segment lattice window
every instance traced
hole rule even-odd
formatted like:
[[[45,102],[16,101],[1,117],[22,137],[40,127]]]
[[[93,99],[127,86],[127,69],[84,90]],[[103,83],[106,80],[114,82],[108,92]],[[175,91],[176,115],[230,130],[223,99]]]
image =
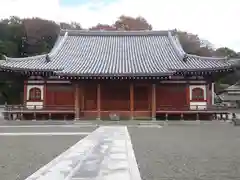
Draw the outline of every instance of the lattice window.
[[[38,88],[34,87],[36,88],[31,88],[29,91],[29,100],[36,101],[40,101],[41,99],[41,92],[40,88]]]
[[[192,100],[200,101],[204,101],[204,90],[201,88],[195,88],[193,89],[192,90]]]

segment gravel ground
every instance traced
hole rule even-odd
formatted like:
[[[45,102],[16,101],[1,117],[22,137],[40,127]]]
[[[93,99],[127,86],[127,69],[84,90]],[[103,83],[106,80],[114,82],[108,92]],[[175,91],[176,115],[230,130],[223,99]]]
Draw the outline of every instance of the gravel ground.
[[[145,180],[240,180],[240,127],[235,127],[231,125],[223,124],[209,124],[207,125],[183,126],[166,126],[162,128],[128,128],[132,141],[135,154],[139,167],[142,179]]]
[[[25,136],[23,137],[0,137],[0,145],[1,143],[0,152],[0,180],[23,180],[40,168],[49,162],[57,156],[76,143],[84,136],[53,136],[55,137],[47,136]]]

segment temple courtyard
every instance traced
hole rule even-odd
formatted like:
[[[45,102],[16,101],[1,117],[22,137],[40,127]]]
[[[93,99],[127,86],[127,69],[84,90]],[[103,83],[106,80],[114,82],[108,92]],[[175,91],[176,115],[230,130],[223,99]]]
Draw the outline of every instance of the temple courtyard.
[[[46,180],[51,179],[65,179],[69,178],[75,180],[83,179],[88,180],[105,178],[106,179],[163,180],[210,180],[214,179],[223,180],[235,180],[240,178],[240,127],[234,126],[232,124],[220,122],[195,122],[191,123],[177,122],[173,123],[148,125],[143,123],[121,123],[106,123],[97,127],[94,123],[83,123],[73,122],[69,123],[55,122],[50,123],[42,122],[0,122],[0,180],[19,180],[42,179]]]

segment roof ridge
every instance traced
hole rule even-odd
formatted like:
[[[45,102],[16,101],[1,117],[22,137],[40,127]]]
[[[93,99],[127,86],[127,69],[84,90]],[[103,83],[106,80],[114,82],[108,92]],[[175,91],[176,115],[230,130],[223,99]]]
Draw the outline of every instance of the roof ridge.
[[[62,36],[67,32],[68,32],[68,36],[88,36],[86,35],[93,36],[145,36],[149,35],[164,36],[168,36],[169,31],[170,32],[174,33],[176,32],[175,28],[174,30],[162,30],[154,31],[150,30],[126,31],[121,30],[113,31],[95,30],[77,30],[61,29],[60,31],[60,35]]]
[[[201,60],[206,60],[204,59],[211,60],[226,60],[229,58],[227,57],[212,57],[202,56],[191,54],[186,53],[182,47],[181,43],[180,42],[177,33],[175,36],[175,40],[171,32],[169,32],[169,35],[168,35],[171,41],[170,41],[173,45],[173,46],[178,53],[180,54],[180,58],[189,57],[199,58]],[[240,60],[240,59],[234,59],[236,60]]]
[[[178,54],[181,59],[183,59],[185,55],[186,54],[181,45],[178,39],[177,34],[176,32],[175,36],[176,36],[175,40],[171,32],[168,32],[168,36],[170,40],[170,42],[173,46],[175,50]]]
[[[55,43],[52,49],[48,54],[50,57],[54,56],[61,48],[65,42],[68,36],[68,32],[66,32],[61,40],[59,40],[60,36],[59,34],[58,38]]]

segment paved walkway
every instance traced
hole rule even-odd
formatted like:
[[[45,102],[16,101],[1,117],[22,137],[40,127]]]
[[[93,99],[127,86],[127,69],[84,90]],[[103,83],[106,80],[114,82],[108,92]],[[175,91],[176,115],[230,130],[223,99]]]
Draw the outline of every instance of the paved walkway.
[[[226,124],[227,122],[221,120],[203,121],[183,121],[179,120],[173,121],[151,121],[137,120],[117,121],[119,122],[113,121],[105,121],[91,120],[85,121],[81,120],[77,121],[62,121],[64,120],[58,121],[54,120],[46,121],[29,121],[25,120],[21,121],[10,121],[0,120],[0,128],[3,127],[33,127],[31,126],[40,127],[78,127],[76,126],[83,127],[88,127],[109,126],[126,126],[130,127],[147,126],[159,125],[157,126],[172,125],[188,125],[209,124],[213,124],[217,123]]]
[[[26,179],[27,180],[95,180],[141,180],[140,174],[138,168],[132,146],[129,134],[127,129],[125,126],[117,127],[108,127],[104,126],[99,128],[89,135],[70,148],[48,164]]]

